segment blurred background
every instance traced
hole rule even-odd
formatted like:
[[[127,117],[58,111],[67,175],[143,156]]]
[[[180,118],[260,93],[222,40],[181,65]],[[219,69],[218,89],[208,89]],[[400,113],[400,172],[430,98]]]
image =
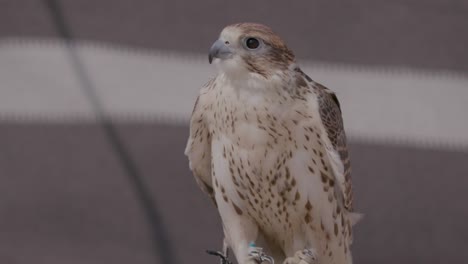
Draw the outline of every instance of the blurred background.
[[[300,65],[310,77],[336,91],[341,102],[352,155],[356,209],[366,216],[355,229],[354,263],[464,263],[468,258],[468,73],[468,0],[436,0],[278,1],[264,0],[248,1],[66,0],[0,0],[0,264],[139,263],[218,263],[217,258],[206,255],[204,250],[221,248],[222,231],[217,211],[197,187],[183,153],[188,133],[188,121],[198,90],[215,73],[207,60],[207,51],[225,25],[236,22],[261,22],[273,28],[295,52]]]

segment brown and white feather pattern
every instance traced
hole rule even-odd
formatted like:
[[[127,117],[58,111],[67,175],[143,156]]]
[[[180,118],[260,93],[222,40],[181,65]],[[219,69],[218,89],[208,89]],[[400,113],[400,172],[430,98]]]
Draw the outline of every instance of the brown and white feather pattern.
[[[343,124],[342,115],[339,102],[336,96],[332,91],[320,84],[312,81],[315,88],[318,92],[319,108],[321,118],[329,139],[333,146],[334,150],[338,152],[343,166],[344,181],[342,189],[344,196],[344,205],[347,210],[352,211],[353,209],[352,185],[351,180],[351,165],[348,150],[345,131]]]
[[[212,183],[211,156],[211,135],[205,119],[204,114],[213,110],[210,104],[205,104],[205,102],[200,102],[200,97],[203,101],[203,95],[213,88],[214,84],[214,80],[212,78],[201,90],[199,95],[196,100],[192,114],[190,128],[190,134],[185,153],[189,159],[189,166],[199,186],[213,201],[216,205]]]
[[[352,241],[352,227],[353,221],[350,173],[350,165],[340,108],[335,95],[328,89],[312,80],[299,69],[289,55],[281,58],[265,55],[261,59],[245,58],[240,71],[248,77],[242,78],[235,72],[221,72],[201,90],[192,115],[189,140],[186,151],[190,161],[190,166],[200,186],[216,203],[221,216],[227,241],[240,263],[251,263],[245,260],[248,242],[255,241],[280,263],[287,257],[293,256],[296,251],[311,247],[318,252],[319,263],[353,263],[349,247]],[[276,39],[267,33],[250,24],[244,26],[267,41]],[[224,37],[236,36],[245,33],[235,25]],[[268,69],[260,62],[280,60],[276,63],[267,63]],[[277,44],[281,49],[286,46]],[[283,64],[290,65],[284,69]],[[247,73],[242,72],[246,67]]]

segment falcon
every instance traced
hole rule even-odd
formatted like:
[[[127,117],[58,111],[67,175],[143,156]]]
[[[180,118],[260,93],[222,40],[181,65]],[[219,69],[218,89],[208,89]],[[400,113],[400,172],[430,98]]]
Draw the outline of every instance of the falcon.
[[[201,89],[195,104],[190,123],[190,135],[185,152],[189,160],[189,165],[200,188],[211,197],[219,212],[223,225],[226,247],[231,248],[239,264],[257,264],[267,261],[288,264],[338,263],[353,263],[350,248],[352,241],[352,227],[359,217],[353,210],[350,162],[339,102],[333,92],[310,78],[297,65],[294,55],[281,38],[265,25],[250,23],[240,23],[225,27],[209,51],[209,62],[216,66],[219,73]]]

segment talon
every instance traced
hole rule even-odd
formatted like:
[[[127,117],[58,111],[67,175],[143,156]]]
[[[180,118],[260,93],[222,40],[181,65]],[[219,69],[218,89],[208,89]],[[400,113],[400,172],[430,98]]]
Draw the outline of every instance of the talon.
[[[298,259],[300,259],[300,262],[298,263],[302,263],[304,262],[309,264],[313,264],[316,263],[317,259],[317,257],[315,251],[310,249],[305,249],[301,251],[298,251],[296,254]]]
[[[260,264],[266,261],[267,262],[271,264],[274,264],[274,259],[270,256],[266,255],[263,251],[263,248],[257,247],[256,248],[254,244],[252,244],[251,243],[250,248],[249,256],[253,258]]]
[[[206,250],[206,253],[210,255],[217,256],[221,258],[221,264],[232,264],[231,260],[230,262],[227,255],[226,257],[222,252],[218,251]]]

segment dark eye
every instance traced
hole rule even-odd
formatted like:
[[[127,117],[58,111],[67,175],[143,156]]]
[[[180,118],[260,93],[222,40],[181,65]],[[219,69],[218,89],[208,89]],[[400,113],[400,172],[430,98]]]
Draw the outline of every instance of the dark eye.
[[[251,49],[255,49],[259,47],[260,45],[260,43],[258,39],[254,38],[247,38],[246,40],[246,44],[247,48]]]

